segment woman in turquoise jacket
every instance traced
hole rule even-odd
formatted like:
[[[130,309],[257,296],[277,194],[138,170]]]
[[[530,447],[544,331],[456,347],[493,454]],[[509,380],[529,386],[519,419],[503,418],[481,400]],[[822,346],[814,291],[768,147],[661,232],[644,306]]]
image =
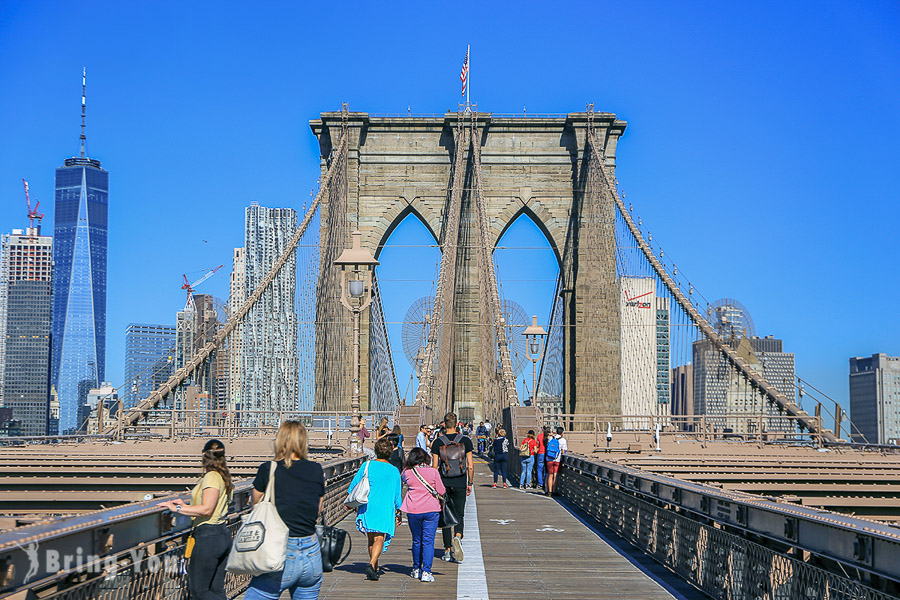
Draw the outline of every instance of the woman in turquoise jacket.
[[[369,480],[369,489],[368,502],[358,507],[357,511],[356,524],[358,530],[367,534],[370,561],[366,569],[366,578],[370,580],[378,580],[380,576],[378,562],[380,556],[390,543],[395,531],[395,525],[401,522],[400,508],[402,503],[400,473],[388,460],[394,448],[387,435],[376,442],[374,448],[376,459],[370,461],[360,468],[350,485],[350,489],[356,486],[366,473]]]

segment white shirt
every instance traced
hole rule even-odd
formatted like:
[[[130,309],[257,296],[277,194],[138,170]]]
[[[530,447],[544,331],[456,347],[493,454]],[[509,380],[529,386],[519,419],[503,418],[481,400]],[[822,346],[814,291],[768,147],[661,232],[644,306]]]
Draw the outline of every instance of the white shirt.
[[[428,444],[428,440],[426,434],[421,431],[417,434],[416,441],[416,446],[423,449],[430,454],[430,449]]]
[[[567,442],[565,438],[561,436],[553,434],[553,439],[557,439],[559,443],[559,447],[560,451],[556,458],[548,462],[561,462],[561,456],[567,453]]]
[[[492,426],[490,422],[489,421],[485,421],[484,425],[488,432],[489,433],[491,432]]]

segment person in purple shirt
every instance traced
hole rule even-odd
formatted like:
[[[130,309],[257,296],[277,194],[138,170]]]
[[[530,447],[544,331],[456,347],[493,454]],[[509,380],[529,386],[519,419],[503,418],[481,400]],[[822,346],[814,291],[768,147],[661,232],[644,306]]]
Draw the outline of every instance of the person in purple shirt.
[[[413,568],[410,576],[425,582],[433,582],[432,568],[434,555],[434,543],[440,515],[440,502],[435,494],[442,495],[447,492],[438,470],[430,466],[431,458],[425,450],[417,447],[411,450],[407,457],[404,470],[401,477],[409,488],[401,506],[401,511],[407,513],[412,539]]]

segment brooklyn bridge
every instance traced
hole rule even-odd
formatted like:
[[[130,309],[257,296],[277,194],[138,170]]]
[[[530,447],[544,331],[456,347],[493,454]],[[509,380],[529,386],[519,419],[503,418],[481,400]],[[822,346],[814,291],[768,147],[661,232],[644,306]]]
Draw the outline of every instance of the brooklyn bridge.
[[[408,578],[404,527],[386,557],[384,582],[393,578],[388,594],[398,598],[513,598],[532,594],[568,598],[887,599],[900,595],[900,460],[895,447],[866,443],[838,406],[797,378],[773,380],[757,358],[744,325],[734,319],[731,305],[709,302],[668,257],[622,193],[616,176],[617,148],[627,123],[588,104],[582,113],[515,115],[480,112],[472,105],[436,115],[353,113],[346,104],[309,122],[321,153],[321,176],[295,232],[242,305],[229,307],[228,318],[172,375],[130,409],[120,404],[92,434],[8,439],[1,448],[0,598],[187,598],[183,561],[190,520],[158,506],[160,500],[179,496],[196,478],[196,457],[209,437],[227,441],[228,463],[238,480],[228,523],[234,532],[250,507],[251,478],[259,464],[270,457],[274,433],[284,419],[302,420],[310,431],[312,452],[326,470],[325,522],[354,530],[344,502],[349,482],[367,458],[353,441],[363,417],[399,426],[406,440],[451,410],[466,422],[503,424],[514,456],[527,431],[561,426],[569,445],[560,470],[558,497],[492,487],[486,456],[476,457],[474,494],[466,509],[465,562],[438,564],[433,587]],[[313,400],[313,410],[297,411],[272,397],[270,405],[234,410],[186,402],[191,389],[204,389],[212,361],[235,350],[254,306],[277,303],[282,271],[289,267],[306,274],[305,320],[313,325],[293,358],[298,380]],[[383,250],[396,227],[411,215],[425,226],[441,253],[434,289],[409,324],[403,345],[414,366],[414,393],[404,402],[393,361],[378,276]],[[559,265],[556,292],[541,321],[518,313],[503,292],[493,252],[511,224],[524,215],[543,233]],[[705,397],[703,410],[677,410],[671,371],[676,353],[688,362],[701,356],[721,394]],[[322,598],[345,598],[373,591],[363,577],[366,550],[360,542],[344,563],[325,576]],[[227,575],[228,597],[241,597],[249,578]],[[524,398],[516,381],[525,372],[534,380]]]

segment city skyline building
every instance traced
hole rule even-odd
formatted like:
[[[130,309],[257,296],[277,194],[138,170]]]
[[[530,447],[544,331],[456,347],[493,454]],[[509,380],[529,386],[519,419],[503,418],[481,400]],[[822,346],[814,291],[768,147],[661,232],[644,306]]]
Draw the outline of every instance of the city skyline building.
[[[758,415],[768,416],[763,425],[767,431],[793,431],[793,424],[781,417],[776,407],[766,402],[751,386],[747,385],[712,342],[700,339],[692,344],[692,363],[693,379],[691,392],[693,396],[693,411],[695,415],[705,415],[709,424],[720,429],[727,429],[734,433],[755,433],[758,428]],[[792,401],[795,397],[794,353],[783,353],[783,341],[772,336],[761,338],[754,336],[741,338],[736,336],[726,341],[750,368],[757,371],[779,391]],[[728,327],[729,332],[738,329]]]
[[[228,398],[228,410],[233,413],[241,403],[241,383],[242,337],[243,326],[238,324],[228,342],[229,358],[229,373],[227,394]],[[228,309],[230,317],[238,311],[248,295],[246,291],[245,282],[244,247],[234,248],[233,255],[233,264],[230,279]]]
[[[152,377],[152,389],[157,389],[167,382],[170,377],[174,374],[174,354],[167,356],[161,358],[154,363],[151,369]],[[171,403],[167,405],[171,407]]]
[[[125,409],[130,409],[137,405],[140,400],[147,398],[154,389],[153,382],[153,367],[159,360],[167,357],[175,352],[176,328],[170,325],[137,323],[131,323],[126,327],[125,346],[125,367],[124,384],[127,391],[123,397]]]
[[[50,367],[53,276],[53,242],[52,237],[41,235],[39,225],[26,230],[14,229],[11,234],[0,235],[0,361],[0,405],[10,409],[13,419],[19,421],[19,430],[22,435],[47,435],[50,430],[50,392],[49,371]]]
[[[209,410],[220,410],[227,407],[227,380],[229,372],[229,351],[225,346],[215,351],[207,360],[202,371],[201,393],[207,394],[206,404]],[[227,304],[221,299],[210,294],[194,294],[194,300],[197,311],[197,332],[195,338],[195,352],[213,341],[217,333],[227,321]]]
[[[668,415],[670,410],[669,401],[669,308],[667,299],[656,296],[656,283],[653,278],[641,277],[619,277],[620,308],[620,381],[621,409],[623,415]],[[646,423],[634,422],[634,426],[646,426]]]
[[[667,414],[671,412],[671,391],[670,387],[671,375],[671,362],[670,357],[671,353],[670,300],[664,297],[657,297],[655,306],[656,312],[656,372],[657,403],[668,407],[668,411],[661,414]]]
[[[685,418],[674,421],[680,430],[693,430],[694,420],[693,377],[693,364],[685,364],[673,368],[671,382],[671,415]]]
[[[51,384],[50,389],[50,393],[48,423],[48,429],[47,434],[52,436],[59,435],[59,417],[60,409],[58,395],[54,387]]]
[[[241,383],[240,424],[246,426],[277,423],[278,411],[297,410],[299,401],[297,344],[298,336],[296,306],[296,253],[294,253],[253,308],[248,313],[241,332]],[[297,228],[297,211],[287,208],[268,208],[252,203],[245,211],[244,277],[242,302],[250,290],[255,290],[288,245]]]
[[[783,352],[783,340],[776,338],[772,335],[762,337],[752,336],[749,340],[754,353],[760,361],[764,378],[791,402],[796,402],[795,369],[795,357],[794,353]]]
[[[855,429],[850,434],[854,442],[876,444],[897,444],[900,439],[900,357],[888,356],[882,352],[868,357],[853,357],[849,359],[849,376],[850,416]]]
[[[176,314],[174,371],[186,366],[196,352],[212,341],[224,321],[224,303],[210,294],[193,294],[185,307]],[[175,394],[175,408],[179,410],[188,410],[194,405],[189,399],[188,388],[193,388],[195,393],[207,394],[210,400],[203,405],[209,408],[222,408],[226,405],[225,390],[225,383],[217,381],[221,373],[221,363],[228,363],[227,350],[220,350],[208,358],[192,375]]]
[[[83,79],[81,142],[79,156],[66,159],[55,175],[54,254],[51,382],[59,393],[60,409],[60,434],[79,428],[79,407],[85,404],[87,391],[96,387],[105,376],[108,221],[108,172],[101,167],[101,162],[86,155],[84,77]]]
[[[85,404],[81,407],[82,415],[81,431],[90,434],[98,434],[115,425],[118,419],[119,399],[117,390],[110,382],[102,382],[99,387],[90,389],[87,394]]]

